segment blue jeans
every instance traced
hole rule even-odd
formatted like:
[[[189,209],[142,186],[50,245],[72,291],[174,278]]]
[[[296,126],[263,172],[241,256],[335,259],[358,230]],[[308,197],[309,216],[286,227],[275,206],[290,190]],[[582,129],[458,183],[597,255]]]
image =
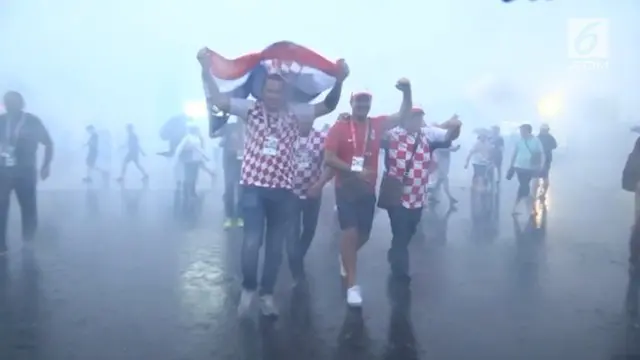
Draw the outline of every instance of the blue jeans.
[[[241,258],[243,278],[243,288],[247,290],[256,290],[258,286],[257,276],[260,250],[264,240],[265,246],[265,256],[260,287],[261,294],[272,294],[282,259],[284,244],[291,231],[295,202],[295,196],[290,189],[267,188],[252,186],[242,186],[242,210],[244,221],[244,234]]]

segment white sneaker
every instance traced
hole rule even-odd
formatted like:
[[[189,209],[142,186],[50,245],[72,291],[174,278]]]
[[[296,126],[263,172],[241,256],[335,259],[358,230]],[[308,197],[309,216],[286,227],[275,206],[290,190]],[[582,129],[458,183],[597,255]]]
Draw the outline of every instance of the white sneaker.
[[[255,295],[255,291],[251,291],[249,290],[243,289],[241,293],[241,296],[240,301],[238,307],[238,315],[241,317],[245,316],[248,314],[252,304]]]
[[[341,256],[340,254],[338,257],[340,268],[340,273],[342,277],[346,277],[347,275]]]
[[[278,316],[278,310],[276,306],[275,305],[272,295],[262,295],[260,298],[260,308],[263,316],[267,316],[270,317],[274,316]]]
[[[361,307],[362,305],[362,298],[360,288],[358,285],[354,285],[354,286],[348,289],[347,292],[347,302],[349,306],[354,307]]]

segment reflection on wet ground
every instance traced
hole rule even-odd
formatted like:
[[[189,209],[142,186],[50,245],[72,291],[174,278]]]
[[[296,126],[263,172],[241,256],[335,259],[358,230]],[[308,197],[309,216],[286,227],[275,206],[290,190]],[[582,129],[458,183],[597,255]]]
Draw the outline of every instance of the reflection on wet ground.
[[[626,247],[628,223],[623,206],[604,196],[583,199],[569,189],[552,193],[546,207],[541,204],[535,217],[510,217],[514,184],[505,184],[497,216],[491,217],[489,222],[475,223],[464,200],[455,210],[440,205],[426,211],[421,230],[411,245],[413,279],[410,288],[390,281],[384,254],[390,242],[387,216],[376,215],[374,237],[360,254],[359,273],[365,301],[362,311],[347,310],[338,269],[335,218],[327,204],[306,264],[309,277],[307,286],[292,288],[288,269],[283,265],[275,297],[282,313],[277,322],[256,318],[238,322],[235,309],[239,294],[239,268],[240,230],[221,232],[220,196],[211,192],[205,196],[198,222],[188,224],[175,218],[172,207],[173,192],[120,189],[41,193],[41,235],[32,245],[18,242],[17,212],[13,208],[10,253],[0,259],[0,359],[28,360],[257,359],[506,359],[630,359],[640,354],[640,330],[626,318],[625,304],[637,303],[637,279],[627,277]],[[616,211],[605,212],[594,210],[603,206]]]

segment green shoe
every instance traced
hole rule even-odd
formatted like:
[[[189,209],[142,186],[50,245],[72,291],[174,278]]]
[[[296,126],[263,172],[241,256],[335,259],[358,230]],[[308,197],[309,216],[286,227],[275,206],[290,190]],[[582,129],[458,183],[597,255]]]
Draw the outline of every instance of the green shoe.
[[[234,225],[234,223],[232,219],[228,218],[223,222],[223,227],[225,230],[228,229],[232,228]]]
[[[242,218],[237,218],[236,221],[236,226],[238,227],[242,227],[244,226],[244,222]]]

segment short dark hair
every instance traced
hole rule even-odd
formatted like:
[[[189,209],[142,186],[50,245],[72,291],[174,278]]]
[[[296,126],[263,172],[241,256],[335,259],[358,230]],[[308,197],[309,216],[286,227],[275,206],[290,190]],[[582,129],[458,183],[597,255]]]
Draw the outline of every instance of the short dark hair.
[[[18,99],[23,103],[24,103],[24,98],[21,93],[20,93],[16,91],[8,91],[4,94],[3,99],[5,100],[9,97],[14,97]]]
[[[520,129],[524,130],[529,133],[532,133],[533,130],[531,125],[529,124],[524,124],[520,126]]]

